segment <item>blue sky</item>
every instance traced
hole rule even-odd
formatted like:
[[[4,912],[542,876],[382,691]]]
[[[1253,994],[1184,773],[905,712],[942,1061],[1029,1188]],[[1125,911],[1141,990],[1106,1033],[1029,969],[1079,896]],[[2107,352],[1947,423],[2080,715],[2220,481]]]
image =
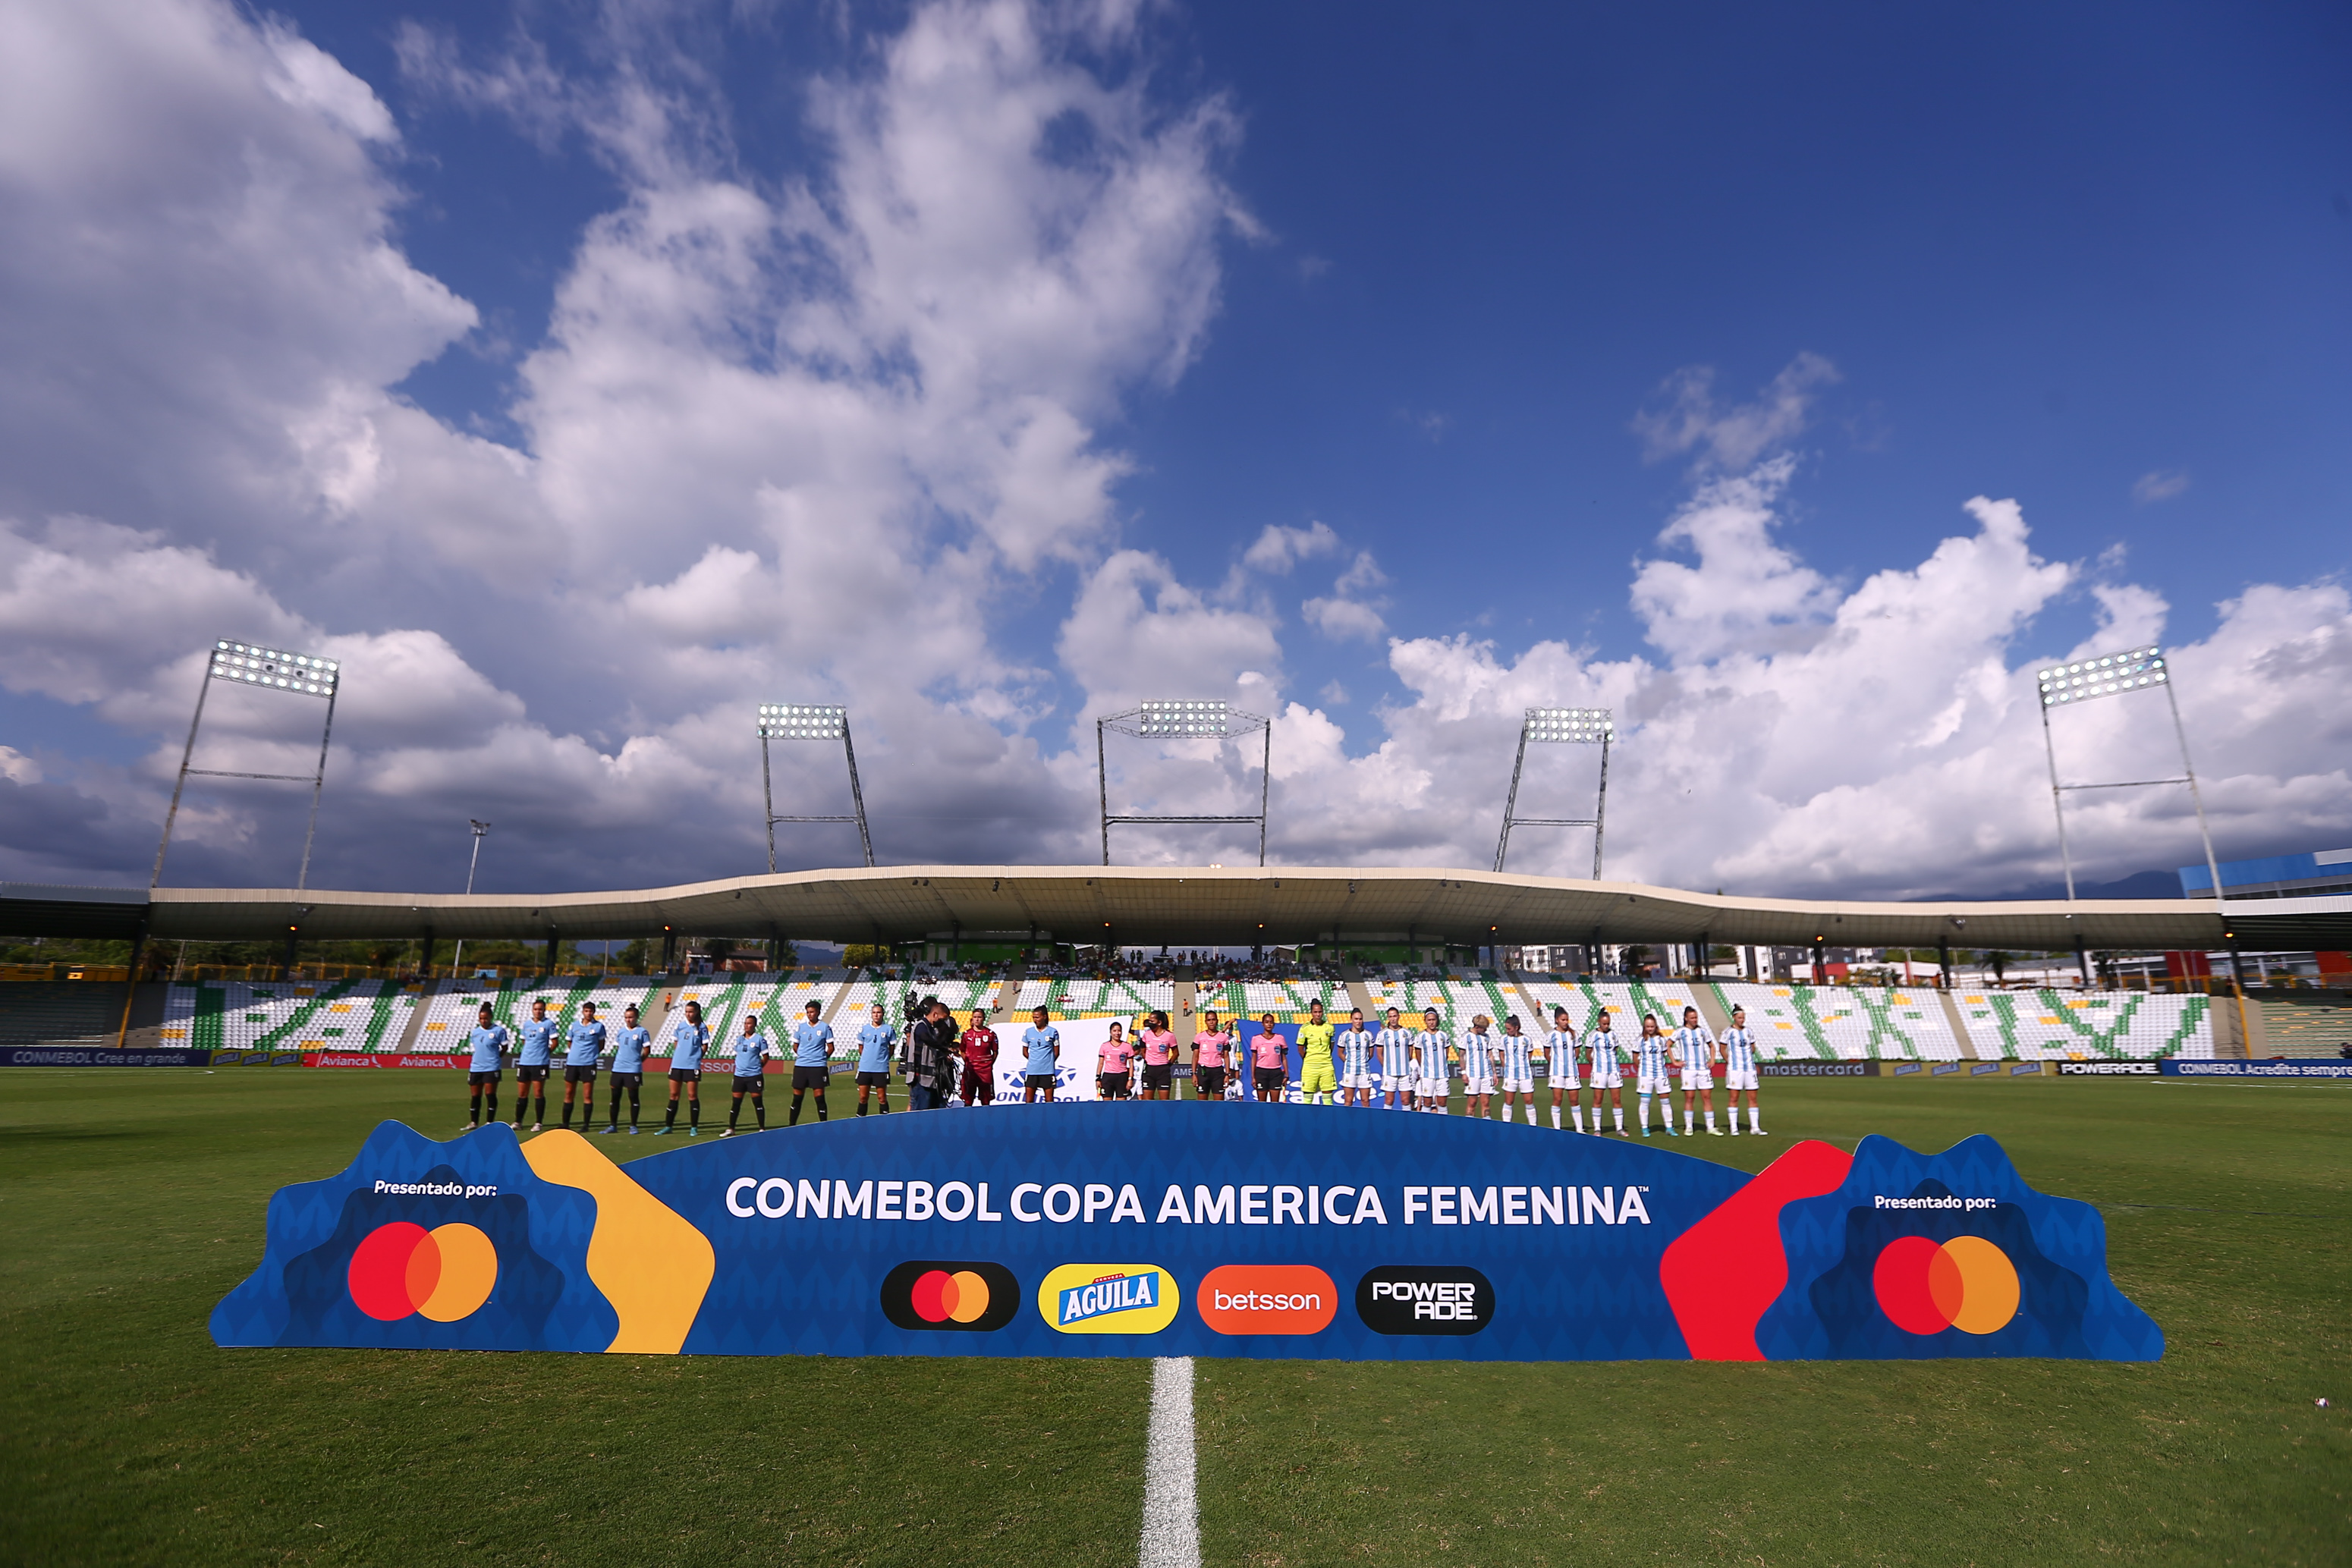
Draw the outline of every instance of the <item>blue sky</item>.
[[[53,117],[102,116],[125,83],[219,80],[250,66],[255,117],[309,112],[326,131],[268,122],[353,204],[350,232],[278,246],[317,319],[289,310],[228,346],[118,342],[45,294],[63,286],[26,263],[5,306],[58,321],[45,351],[168,385],[226,355],[273,413],[220,413],[215,452],[258,427],[374,433],[259,444],[236,473],[205,449],[204,415],[19,434],[39,455],[0,496],[26,544],[15,559],[144,566],[169,601],[159,549],[193,551],[289,637],[430,640],[417,656],[476,706],[415,722],[470,737],[432,748],[385,716],[361,717],[354,757],[407,780],[354,787],[331,856],[348,880],[399,880],[412,837],[457,822],[491,755],[540,757],[503,808],[533,824],[527,873],[557,885],[657,875],[633,846],[680,798],[731,824],[677,873],[734,870],[747,825],[741,763],[701,720],[754,695],[844,696],[875,713],[887,858],[1061,858],[1085,854],[1093,715],[1192,687],[1276,712],[1294,860],[1480,863],[1498,805],[1517,704],[1609,700],[1629,716],[1625,873],[1758,891],[1965,892],[2037,884],[2055,873],[2032,706],[2012,685],[2033,663],[2106,637],[2202,648],[2210,709],[2198,740],[2218,775],[2224,858],[2351,832],[2352,734],[2296,722],[2352,655],[2341,630],[2352,423],[2352,19],[2339,8],[168,6],[204,24],[131,71],[128,33],[57,22],[58,47],[94,64]],[[24,789],[67,792],[16,816],[13,873],[110,879],[138,861],[186,707],[171,647],[19,677],[0,698]],[[895,192],[918,208],[941,141],[987,141],[991,107],[1064,104],[946,177],[1043,195],[1026,243],[1079,288],[1044,349],[1003,325],[1032,280],[980,214],[922,225],[895,262],[866,198]],[[967,642],[901,663],[761,629],[682,632],[722,578],[772,572],[779,602],[854,577],[867,600],[823,611],[876,643],[913,607],[960,600]],[[900,574],[834,564],[812,579],[778,496],[843,500],[795,444],[825,387],[869,398],[875,465],[907,488],[830,528]],[[757,377],[855,341],[764,428],[684,421],[665,452],[619,388],[640,377],[688,405],[701,371],[665,382],[698,357]],[[133,131],[15,208],[18,225],[70,214],[128,236],[154,213],[119,195],[128,170],[160,160]],[[623,228],[718,189],[739,193],[794,238],[715,286],[681,255],[724,252],[728,217],[667,236]],[[2184,803],[2117,804],[2084,825],[2098,875],[2195,859]],[[194,831],[189,874],[271,881],[277,806],[239,797]],[[336,310],[335,251],[379,237],[445,294]],[[1922,607],[1946,540],[1977,540],[1961,591],[2032,580],[1973,621]],[[1017,481],[965,493],[1052,404],[1076,434]],[[1168,798],[1255,790],[1232,767],[1137,767],[1134,790]],[[1912,643],[1885,636],[1830,659],[1845,620],[1910,594]],[[873,308],[805,338],[775,325],[842,279]],[[921,78],[926,37],[952,56],[1013,35],[1012,65]],[[216,308],[201,267],[137,281],[191,317]],[[953,418],[881,427],[969,372],[988,387]],[[157,542],[32,543],[59,516],[92,517]],[[2078,758],[2136,764],[2123,729],[2082,737]],[[939,799],[908,778],[943,750],[963,784]],[[108,824],[76,854],[58,851],[58,812]],[[1135,216],[1119,193],[1173,193],[1179,217]],[[1795,718],[1749,733],[1727,716],[1783,703]],[[2023,520],[1997,549],[1975,497]],[[607,331],[633,288],[661,319]],[[948,129],[902,144],[866,132],[903,121]],[[1138,845],[1153,859],[1225,852],[1173,841]],[[202,118],[232,124],[237,89],[221,86]],[[1748,780],[1719,800],[1685,775]],[[480,507],[437,535],[422,512]]]

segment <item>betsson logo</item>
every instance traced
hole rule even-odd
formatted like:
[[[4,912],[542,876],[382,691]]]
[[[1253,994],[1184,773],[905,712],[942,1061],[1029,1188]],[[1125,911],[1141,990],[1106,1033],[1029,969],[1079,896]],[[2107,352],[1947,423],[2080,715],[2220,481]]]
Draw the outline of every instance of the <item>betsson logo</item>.
[[[1203,1278],[1196,1292],[1196,1307],[1204,1323],[1217,1333],[1232,1335],[1306,1335],[1321,1332],[1333,1321],[1338,1306],[1337,1287],[1329,1276],[1318,1268],[1304,1265],[1225,1265],[1213,1270]]]
[[[1355,1305],[1367,1328],[1385,1335],[1474,1334],[1492,1322],[1496,1304],[1492,1284],[1481,1271],[1465,1266],[1382,1266],[1367,1272],[1359,1282]]]

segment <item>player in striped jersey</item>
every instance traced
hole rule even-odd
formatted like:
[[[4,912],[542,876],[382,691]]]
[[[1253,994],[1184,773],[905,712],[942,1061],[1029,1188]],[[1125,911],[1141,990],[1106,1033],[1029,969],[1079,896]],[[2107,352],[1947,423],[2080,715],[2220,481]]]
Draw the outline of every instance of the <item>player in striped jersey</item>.
[[[1528,1124],[1537,1125],[1534,1095],[1534,1041],[1522,1033],[1520,1019],[1514,1014],[1506,1018],[1504,1036],[1498,1043],[1501,1071],[1500,1081],[1505,1122],[1512,1121],[1514,1095],[1524,1099]]]
[[[1435,1007],[1426,1009],[1423,1016],[1423,1028],[1413,1038],[1413,1056],[1417,1092],[1422,1110],[1443,1114],[1447,1111],[1451,1076],[1447,1061],[1448,1043],[1440,1028],[1440,1016]]]
[[[1720,1057],[1714,1035],[1702,1021],[1696,1007],[1685,1008],[1682,1025],[1675,1033],[1673,1054],[1681,1074],[1683,1097],[1683,1133],[1693,1134],[1691,1099],[1695,1092],[1704,1113],[1706,1130],[1711,1135],[1722,1135],[1716,1125],[1711,1096],[1713,1063]],[[1667,1110],[1671,1122],[1671,1103]]]
[[[1388,1109],[1412,1109],[1414,1091],[1413,1031],[1402,1026],[1400,1009],[1392,1007],[1386,1009],[1384,1025],[1376,1038],[1383,1090]],[[1404,1096],[1402,1108],[1399,1103],[1399,1095]]]
[[[1459,1043],[1462,1073],[1465,1082],[1465,1114],[1482,1117],[1491,1116],[1491,1101],[1496,1088],[1496,1069],[1498,1046],[1489,1030],[1491,1020],[1486,1014],[1475,1015],[1471,1030],[1463,1036]]]
[[[1339,1072],[1340,1103],[1369,1107],[1370,1101],[1375,1037],[1366,1029],[1361,1009],[1352,1009],[1347,1028],[1340,1031],[1335,1040]]]
[[[1573,1113],[1577,1131],[1584,1131],[1577,1066],[1580,1042],[1566,1007],[1555,1006],[1552,1027],[1544,1042],[1546,1073],[1551,1092],[1551,1120],[1554,1130],[1562,1130],[1562,1103],[1564,1094]]]
[[[1642,1137],[1648,1138],[1652,1095],[1661,1096],[1664,1129],[1670,1136],[1678,1135],[1674,1124],[1669,1070],[1672,1044],[1670,1038],[1662,1032],[1655,1014],[1643,1014],[1641,1035],[1634,1045],[1638,1064],[1637,1085],[1639,1118]]]
[[[1744,1008],[1734,1007],[1730,1018],[1731,1027],[1720,1040],[1726,1067],[1727,1113],[1731,1135],[1739,1135],[1738,1094],[1747,1093],[1751,1134],[1764,1136],[1757,1099],[1759,1077],[1755,1038],[1746,1026]]]
[[[1602,1132],[1601,1111],[1604,1087],[1612,1099],[1614,1131],[1621,1136],[1627,1135],[1622,1095],[1622,1061],[1623,1053],[1612,1030],[1610,1012],[1603,1008],[1596,1013],[1594,1028],[1585,1040],[1593,1097],[1591,1132],[1597,1135]]]

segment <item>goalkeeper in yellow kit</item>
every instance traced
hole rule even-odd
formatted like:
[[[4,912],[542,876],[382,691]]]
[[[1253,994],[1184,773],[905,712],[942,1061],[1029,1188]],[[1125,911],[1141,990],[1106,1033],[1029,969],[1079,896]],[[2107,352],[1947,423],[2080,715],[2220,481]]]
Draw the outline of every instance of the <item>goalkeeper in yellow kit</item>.
[[[1297,1040],[1303,1057],[1299,1092],[1302,1103],[1330,1105],[1335,1103],[1338,1082],[1333,1053],[1335,1029],[1327,1019],[1322,1001],[1311,1002],[1308,1021],[1298,1028]]]

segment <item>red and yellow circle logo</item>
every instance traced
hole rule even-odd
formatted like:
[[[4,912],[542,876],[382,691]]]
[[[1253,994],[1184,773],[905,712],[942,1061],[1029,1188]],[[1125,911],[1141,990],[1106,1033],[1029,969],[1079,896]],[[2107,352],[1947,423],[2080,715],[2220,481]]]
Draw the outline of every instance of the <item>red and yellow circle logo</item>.
[[[1953,1328],[1976,1335],[1990,1334],[2006,1326],[2017,1315],[2021,1288],[2014,1265],[2001,1248],[1979,1236],[1958,1236],[1940,1244],[1926,1237],[1900,1237],[1882,1249],[1873,1270],[1874,1290],[1879,1305],[1892,1322],[1909,1333],[1925,1336]]]
[[[387,1223],[365,1236],[355,1249],[347,1270],[347,1285],[353,1302],[371,1318],[390,1322],[416,1313],[435,1322],[453,1322],[470,1315],[487,1301],[498,1280],[499,1261],[495,1245],[484,1231],[467,1223],[448,1223],[429,1230],[408,1221]]]
[[[974,1322],[987,1312],[992,1295],[988,1283],[979,1272],[967,1269],[952,1271],[931,1268],[919,1276],[911,1287],[909,1306],[916,1316],[929,1324],[950,1322],[963,1324]]]

